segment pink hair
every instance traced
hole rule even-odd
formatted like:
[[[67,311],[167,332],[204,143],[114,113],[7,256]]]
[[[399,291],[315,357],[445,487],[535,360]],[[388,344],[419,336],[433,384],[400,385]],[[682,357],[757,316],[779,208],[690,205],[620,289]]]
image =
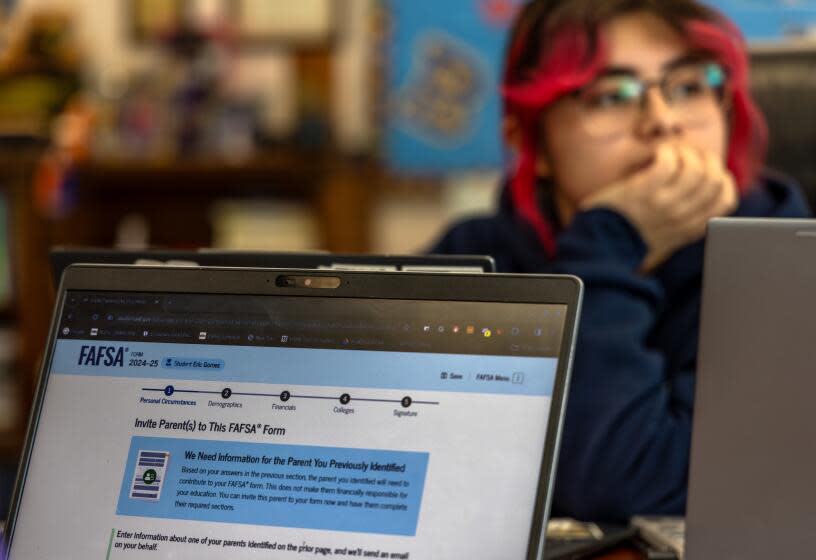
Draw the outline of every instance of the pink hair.
[[[759,173],[763,164],[767,147],[768,133],[766,122],[762,114],[753,101],[749,89],[749,64],[742,35],[730,21],[722,18],[718,25],[702,21],[691,21],[685,26],[692,45],[705,52],[710,53],[726,70],[729,77],[730,106],[730,131],[727,162],[728,167],[734,176],[741,194],[748,192]]]
[[[565,27],[555,35],[534,74],[521,80],[517,76],[522,53],[527,45],[529,31],[518,36],[509,49],[501,91],[505,105],[505,113],[516,115],[522,127],[521,148],[514,173],[510,181],[510,193],[513,204],[520,217],[532,227],[545,250],[552,257],[556,252],[555,232],[552,225],[542,213],[536,197],[536,162],[538,150],[539,117],[543,109],[560,97],[590,82],[604,65],[605,52],[599,36],[595,38],[597,44],[593,50],[589,35],[577,27]],[[737,28],[722,16],[716,23],[693,19],[685,24],[684,30],[693,48],[709,53],[724,67],[729,78],[730,108],[730,132],[727,164],[735,179],[742,194],[746,193],[757,176],[763,162],[767,141],[767,129],[763,116],[752,101],[749,91],[748,61],[743,39]]]

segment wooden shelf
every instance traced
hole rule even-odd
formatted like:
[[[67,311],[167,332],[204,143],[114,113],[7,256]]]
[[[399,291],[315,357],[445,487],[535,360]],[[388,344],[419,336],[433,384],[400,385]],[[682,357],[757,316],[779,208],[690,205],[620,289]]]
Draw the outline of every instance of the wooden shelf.
[[[243,197],[257,195],[305,198],[312,196],[318,191],[321,182],[337,157],[327,152],[302,152],[290,149],[283,149],[263,153],[247,161],[238,163],[216,159],[162,160],[105,159],[88,162],[78,167],[78,176],[83,194],[94,196],[103,193],[113,192],[118,195],[130,192],[145,195],[158,191],[180,194],[235,196]]]

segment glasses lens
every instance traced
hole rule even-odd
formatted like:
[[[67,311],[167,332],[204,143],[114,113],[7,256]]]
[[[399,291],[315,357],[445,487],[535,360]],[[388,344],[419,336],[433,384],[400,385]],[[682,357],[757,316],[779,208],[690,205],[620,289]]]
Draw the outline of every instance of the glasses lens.
[[[583,120],[589,133],[596,136],[605,136],[617,133],[633,118],[637,116],[643,91],[643,84],[635,78],[624,76],[612,76],[600,78],[581,91],[580,98],[583,114]]]
[[[726,80],[725,72],[718,64],[711,63],[678,68],[667,74],[664,84],[663,95],[681,121],[688,126],[708,121],[712,117],[712,112],[720,108],[722,104]]]

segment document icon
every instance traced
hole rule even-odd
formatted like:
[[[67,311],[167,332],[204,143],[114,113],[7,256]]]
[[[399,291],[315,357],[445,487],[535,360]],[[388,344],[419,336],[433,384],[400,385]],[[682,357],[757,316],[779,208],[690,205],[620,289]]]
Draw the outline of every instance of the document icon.
[[[165,451],[157,451],[139,450],[130,493],[130,498],[144,500],[159,501],[170,456],[170,453]]]

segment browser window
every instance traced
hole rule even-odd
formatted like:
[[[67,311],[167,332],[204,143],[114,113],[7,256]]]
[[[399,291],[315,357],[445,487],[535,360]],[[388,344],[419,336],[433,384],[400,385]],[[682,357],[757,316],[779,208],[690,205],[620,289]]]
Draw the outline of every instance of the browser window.
[[[298,297],[68,292],[59,315],[59,335],[50,361],[44,399],[9,558],[261,558],[358,557],[381,558],[525,557],[539,476],[566,306]]]

